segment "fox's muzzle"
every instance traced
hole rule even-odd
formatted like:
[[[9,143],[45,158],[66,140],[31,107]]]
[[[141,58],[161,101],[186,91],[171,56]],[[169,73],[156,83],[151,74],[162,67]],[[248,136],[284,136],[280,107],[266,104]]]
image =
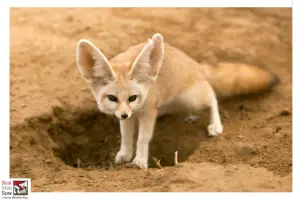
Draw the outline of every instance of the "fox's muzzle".
[[[124,120],[130,118],[130,117],[132,113],[131,108],[126,104],[128,103],[123,102],[121,103],[120,104],[115,111],[115,113],[116,117],[120,119],[120,120]]]

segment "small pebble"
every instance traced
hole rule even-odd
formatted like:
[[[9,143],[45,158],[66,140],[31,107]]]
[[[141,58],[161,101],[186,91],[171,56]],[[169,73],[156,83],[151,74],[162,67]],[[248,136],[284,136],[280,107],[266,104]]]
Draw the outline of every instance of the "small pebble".
[[[201,118],[199,116],[195,115],[191,115],[187,117],[183,120],[186,122],[191,124],[192,123],[198,122],[197,121]]]
[[[284,110],[280,112],[280,116],[287,116],[291,114],[288,110]]]

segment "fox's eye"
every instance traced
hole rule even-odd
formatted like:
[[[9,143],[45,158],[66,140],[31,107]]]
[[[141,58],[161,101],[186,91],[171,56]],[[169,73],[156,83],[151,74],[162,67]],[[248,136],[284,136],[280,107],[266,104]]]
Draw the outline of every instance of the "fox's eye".
[[[135,101],[137,97],[137,95],[133,95],[131,96],[130,96],[128,100],[131,102]]]
[[[107,96],[110,101],[116,102],[118,100],[116,96],[112,95],[109,95]]]

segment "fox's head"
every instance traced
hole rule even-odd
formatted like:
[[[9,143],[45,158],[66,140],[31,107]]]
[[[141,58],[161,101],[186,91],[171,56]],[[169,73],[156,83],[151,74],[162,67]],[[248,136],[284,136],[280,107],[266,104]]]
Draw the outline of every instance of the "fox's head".
[[[77,65],[80,72],[88,83],[96,99],[100,111],[109,114],[113,114],[120,119],[125,119],[130,117],[135,112],[142,108],[152,84],[155,82],[163,61],[164,53],[163,37],[157,33],[148,42],[132,62],[125,63],[117,65],[109,62],[108,60],[98,48],[90,42],[83,39],[78,42],[77,49]]]

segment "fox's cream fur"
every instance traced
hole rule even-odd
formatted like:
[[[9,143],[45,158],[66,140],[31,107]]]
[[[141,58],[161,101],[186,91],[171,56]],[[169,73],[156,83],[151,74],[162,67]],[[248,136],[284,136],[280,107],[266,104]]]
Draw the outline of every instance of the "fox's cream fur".
[[[228,62],[220,63],[214,66],[207,64],[200,64],[180,50],[164,42],[162,35],[157,33],[147,42],[131,47],[125,52],[118,55],[109,61],[97,47],[87,40],[82,39],[78,42],[77,51],[77,66],[87,82],[96,99],[100,111],[110,115],[114,115],[120,119],[120,127],[122,140],[120,149],[116,156],[115,161],[117,164],[131,161],[134,155],[133,144],[135,122],[139,124],[137,146],[135,156],[133,160],[133,164],[144,169],[148,167],[148,158],[149,142],[151,141],[157,116],[171,112],[200,110],[206,107],[210,108],[211,114],[211,118],[210,123],[207,128],[209,136],[217,136],[223,132],[223,128],[218,109],[217,95],[221,97],[229,97],[235,95],[240,95],[264,91],[272,86],[278,79],[275,75],[258,67],[240,63],[232,63]]]

